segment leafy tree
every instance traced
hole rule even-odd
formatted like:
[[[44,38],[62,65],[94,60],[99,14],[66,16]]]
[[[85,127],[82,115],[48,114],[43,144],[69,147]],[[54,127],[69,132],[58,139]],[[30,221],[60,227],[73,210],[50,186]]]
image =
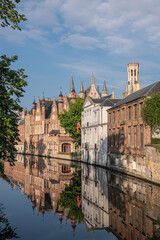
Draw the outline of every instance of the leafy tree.
[[[157,94],[153,94],[145,99],[144,104],[142,111],[142,117],[145,123],[149,125],[149,127],[150,125],[152,132],[154,128],[160,126],[160,93],[155,93]]]
[[[81,198],[81,179],[80,172],[77,172],[74,177],[70,186],[66,185],[65,190],[61,193],[59,202],[57,203],[64,209],[70,208],[69,209],[69,218],[72,219],[78,220],[78,224],[79,223],[83,222],[84,214],[83,216],[82,209],[82,204],[78,207],[77,201],[77,197],[78,195],[80,200]]]
[[[14,162],[14,155],[16,151],[15,145],[16,145],[19,139],[18,128],[18,116],[16,112],[17,111],[21,111],[22,109],[19,104],[20,103],[20,99],[23,95],[24,90],[23,87],[27,85],[27,83],[24,79],[27,77],[24,73],[24,69],[14,70],[10,69],[12,63],[16,61],[19,58],[16,56],[9,58],[4,55],[5,56],[1,56],[0,65],[0,159],[6,160],[10,162],[12,165]]]
[[[8,221],[7,217],[6,219],[6,213],[5,215],[4,210],[1,203],[0,206],[0,239],[2,240],[15,238],[14,239],[20,238],[19,237],[15,231],[16,229],[12,227]]]
[[[16,61],[18,58],[16,55],[11,58],[6,57],[6,55],[0,56],[0,117],[0,159],[7,160],[12,164],[14,163],[14,154],[16,151],[15,145],[19,139],[18,136],[18,117],[15,112],[22,109],[19,104],[20,99],[23,95],[22,93],[24,92],[23,87],[27,85],[25,80],[26,76],[23,69],[15,70],[10,70],[11,63]],[[19,26],[20,22],[26,20],[25,15],[21,14],[20,15],[16,9],[16,5],[21,1],[19,0],[0,0],[0,12],[1,26],[4,27],[10,26],[14,29],[22,30]]]
[[[76,103],[74,103],[70,102],[69,105],[70,108],[69,111],[66,111],[64,108],[64,113],[60,114],[58,114],[58,117],[60,121],[61,126],[65,129],[66,133],[72,134],[71,135],[78,144],[80,144],[81,140],[81,131],[80,129],[78,133],[77,130],[77,120],[80,124],[81,127],[81,113],[83,109],[83,107],[84,99],[82,99],[78,97]]]
[[[19,0],[13,0],[15,1],[7,0],[1,0],[0,3],[0,18],[2,22],[1,21],[1,26],[4,27],[10,26],[14,29],[22,30],[21,29],[19,26],[19,24],[21,21],[25,21],[26,19],[24,14],[19,14],[17,10],[16,9],[16,4],[17,4],[21,1]]]

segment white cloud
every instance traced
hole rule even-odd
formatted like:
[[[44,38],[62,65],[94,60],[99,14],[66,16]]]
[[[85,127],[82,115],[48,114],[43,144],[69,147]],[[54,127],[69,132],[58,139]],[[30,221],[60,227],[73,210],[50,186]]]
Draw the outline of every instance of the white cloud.
[[[84,36],[79,34],[73,34],[71,35],[70,35],[61,40],[61,43],[67,43],[71,46],[76,48],[85,49],[92,49],[96,47],[102,47],[102,45],[99,41],[98,39],[88,36]]]
[[[147,42],[159,47],[160,27],[160,13],[159,15],[160,7],[159,0],[136,0],[132,1],[124,0],[109,0],[107,1],[101,0],[39,0],[35,1],[31,0],[27,0],[19,4],[23,10],[28,20],[23,28],[23,34],[16,33],[22,42],[29,38],[44,43],[44,40],[48,38],[55,39],[53,43],[57,42],[68,44],[75,48],[86,49],[100,48],[112,50],[117,54],[129,51],[137,46],[137,38],[139,45],[143,45]],[[14,33],[12,37],[8,30],[8,32],[1,31],[0,35],[8,40],[16,38]],[[60,36],[56,38],[55,36]]]

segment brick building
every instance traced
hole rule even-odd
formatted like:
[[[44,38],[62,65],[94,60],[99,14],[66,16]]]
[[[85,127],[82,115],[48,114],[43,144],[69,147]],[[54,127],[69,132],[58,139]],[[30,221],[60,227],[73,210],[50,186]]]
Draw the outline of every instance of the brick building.
[[[58,118],[58,114],[63,113],[63,109],[69,111],[69,102],[75,102],[78,96],[75,91],[73,79],[72,74],[71,76],[70,91],[68,97],[67,95],[63,96],[62,91],[60,91],[59,98],[52,100],[50,98],[42,99],[38,98],[38,102],[33,101],[33,106],[30,112],[25,109],[22,114],[19,124],[20,141],[17,147],[18,152],[24,153],[30,153],[38,155],[53,156],[60,152],[75,152],[75,145],[74,141],[70,135],[65,133],[65,130],[60,126],[60,122]],[[79,97],[84,98],[86,94],[83,87],[83,83],[81,82]]]
[[[147,160],[145,157],[145,152],[146,150],[145,145],[150,144],[151,138],[151,130],[149,126],[144,123],[141,115],[142,111],[143,104],[145,97],[149,96],[150,94],[160,92],[160,82],[156,82],[127,96],[127,97],[118,102],[118,103],[108,110],[108,166],[117,168],[125,171],[134,173],[146,177],[146,172],[149,176],[150,172],[147,173]]]
[[[160,91],[160,81],[150,85],[144,88],[129,95],[125,98],[120,101],[111,108],[108,111],[108,153],[113,153],[111,152],[122,154],[133,154],[144,155],[144,146],[150,143],[151,136],[151,132],[150,127],[146,125],[143,121],[142,116],[142,110],[144,99],[152,93],[156,93]]]

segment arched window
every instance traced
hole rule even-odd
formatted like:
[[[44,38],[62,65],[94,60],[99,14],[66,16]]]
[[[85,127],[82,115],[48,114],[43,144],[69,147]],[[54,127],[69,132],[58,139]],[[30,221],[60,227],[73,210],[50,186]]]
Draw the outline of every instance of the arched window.
[[[65,144],[62,144],[62,152],[71,152],[71,144],[67,143],[63,143]]]

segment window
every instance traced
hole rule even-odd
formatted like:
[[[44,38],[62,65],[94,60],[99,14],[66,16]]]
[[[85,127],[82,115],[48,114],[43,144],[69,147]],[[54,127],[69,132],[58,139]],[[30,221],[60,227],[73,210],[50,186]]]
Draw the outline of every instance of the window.
[[[63,165],[62,168],[62,173],[70,173],[71,172],[71,168],[65,165]]]
[[[131,76],[133,76],[133,70],[131,70]]]
[[[123,147],[124,145],[125,136],[124,132],[124,128],[122,128],[121,133],[122,145]]]
[[[118,110],[118,117],[117,115],[118,119],[118,122],[120,122],[120,110]]]
[[[142,117],[142,113],[143,103],[142,101],[140,104],[140,117]]]
[[[124,122],[125,118],[125,109],[123,107],[122,112],[122,119]]]
[[[128,147],[131,147],[131,127],[128,127]]]
[[[128,109],[128,120],[131,120],[131,106],[129,106]]]
[[[109,130],[108,143],[109,146],[111,146],[111,130]]]
[[[109,122],[111,125],[111,113],[109,113]]]
[[[129,208],[130,222],[131,226],[133,223],[133,215],[132,204],[130,202]]]
[[[136,209],[136,228],[139,229],[139,211],[137,206]]]
[[[67,143],[63,143],[65,144],[62,144],[62,152],[71,152],[71,144]]]
[[[134,126],[134,148],[137,148],[137,126]]]
[[[113,123],[115,123],[115,110],[113,113]]]
[[[95,111],[94,114],[95,117],[95,121],[97,121],[97,111]]]
[[[120,128],[118,129],[117,140],[117,144],[119,147],[120,143]]]
[[[113,129],[113,146],[115,146],[115,129]]]
[[[134,69],[134,76],[136,76],[136,69]]]
[[[145,212],[143,210],[142,215],[142,230],[144,234],[146,233],[145,222]]]
[[[134,119],[137,119],[137,105],[138,104],[134,105]]]
[[[144,146],[144,130],[143,125],[140,125],[140,145],[142,149]]]

